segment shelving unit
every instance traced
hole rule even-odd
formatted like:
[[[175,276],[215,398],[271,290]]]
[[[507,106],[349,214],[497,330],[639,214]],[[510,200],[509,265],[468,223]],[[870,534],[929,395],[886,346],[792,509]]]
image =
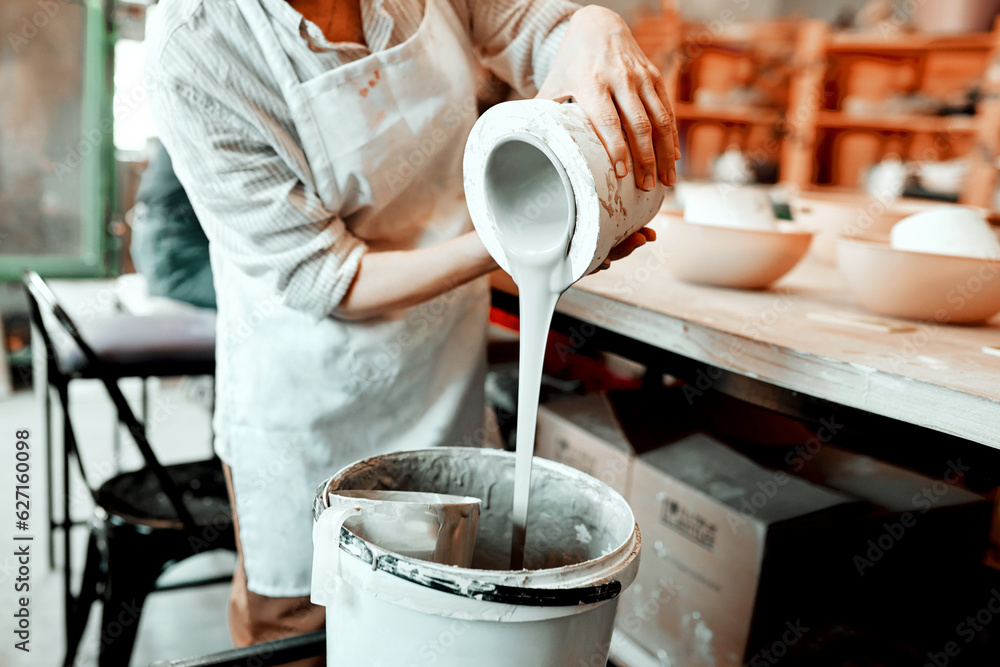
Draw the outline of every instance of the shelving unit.
[[[654,62],[661,67],[674,105],[684,158],[683,175],[691,180],[710,177],[715,160],[730,147],[738,147],[765,178],[775,178],[781,155],[789,86],[793,73],[789,65],[793,58],[800,21],[786,20],[752,23],[700,23],[683,21],[677,13],[668,10],[661,15],[645,17],[632,28],[638,42]],[[735,104],[724,96],[734,89],[753,90],[760,100]]]
[[[863,177],[869,168],[890,156],[917,162],[968,160],[969,168],[960,202],[992,209],[1000,154],[1000,27],[989,33],[946,36],[905,34],[882,38],[877,35],[835,33],[826,22],[789,20],[727,25],[684,22],[677,12],[667,9],[661,14],[642,18],[633,26],[637,41],[664,73],[677,119],[684,156],[683,176],[690,179],[709,179],[715,161],[728,147],[737,146],[765,178],[776,175],[777,180],[805,191],[832,188],[861,190]],[[956,97],[975,87],[980,93],[975,115],[929,115],[879,112],[879,103],[897,94],[918,95],[930,100]],[[725,100],[725,92],[739,86],[761,89],[766,105],[706,105],[698,96]],[[851,112],[851,97],[871,103],[869,113]]]
[[[994,42],[993,33],[976,33],[957,35],[937,35],[921,33],[906,35],[902,37],[882,38],[864,34],[844,33],[831,34],[826,46],[827,52],[833,54],[921,54],[932,50],[953,52],[968,51],[975,52],[992,49]]]
[[[979,121],[974,116],[954,116],[942,117],[914,115],[864,116],[852,115],[839,111],[821,110],[818,115],[817,124],[818,128],[830,128],[872,130],[891,132],[899,132],[902,127],[907,131],[916,133],[971,134],[977,133],[979,129]]]
[[[997,180],[996,158],[1000,133],[1000,68],[1000,32],[940,37],[922,34],[902,35],[884,39],[861,35],[833,33],[827,23],[809,21],[801,31],[796,52],[795,73],[787,116],[789,135],[782,160],[782,180],[805,191],[824,186],[860,188],[865,171],[889,156],[920,162],[969,160],[969,174],[959,198],[963,204],[991,207]],[[981,92],[975,115],[942,116],[878,112],[879,104],[898,94],[941,100],[960,95],[974,87]],[[851,98],[872,104],[870,113],[849,112]]]
[[[751,107],[703,108],[691,103],[676,103],[674,107],[675,117],[682,121],[715,121],[729,123],[754,124],[776,126],[782,122],[783,115],[780,111],[773,109],[763,109]]]

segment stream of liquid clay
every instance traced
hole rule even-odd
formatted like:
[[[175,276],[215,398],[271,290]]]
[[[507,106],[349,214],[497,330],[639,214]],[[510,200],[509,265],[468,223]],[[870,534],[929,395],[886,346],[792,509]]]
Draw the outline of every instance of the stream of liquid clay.
[[[503,235],[504,248],[510,267],[510,272],[520,291],[520,350],[515,473],[513,507],[513,531],[511,555],[511,569],[523,569],[532,462],[543,362],[549,328],[558,298],[572,283],[567,251],[573,226],[573,219],[567,220],[567,212],[564,209],[515,226],[516,233]]]
[[[528,135],[511,138],[495,147],[485,168],[490,182],[487,192],[502,250],[506,258],[509,272],[520,290],[520,353],[515,468],[512,511],[511,569],[519,570],[524,568],[532,462],[543,362],[548,332],[558,298],[573,282],[568,252],[576,223],[576,204],[572,186],[559,161],[544,143]]]
[[[513,537],[511,555],[511,569],[523,568],[531,472],[543,362],[547,337],[555,307],[562,290],[555,291],[552,287],[555,278],[563,273],[565,247],[550,252],[534,253],[515,259],[508,253],[513,275],[519,287],[520,297],[520,348],[516,451],[513,509]]]

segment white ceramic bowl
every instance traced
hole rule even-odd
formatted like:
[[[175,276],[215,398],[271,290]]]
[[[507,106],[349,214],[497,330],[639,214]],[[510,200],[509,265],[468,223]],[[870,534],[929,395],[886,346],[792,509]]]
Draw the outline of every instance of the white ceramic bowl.
[[[813,236],[811,232],[751,229],[708,225],[686,222],[677,214],[661,213],[664,223],[660,242],[672,253],[667,269],[678,279],[687,282],[746,289],[759,289],[768,286],[788,273],[806,254]]]
[[[805,229],[817,232],[811,249],[813,256],[831,267],[837,263],[837,237],[888,233],[894,224],[911,213],[903,210],[889,210],[876,200],[861,196],[808,194],[792,198],[789,203],[794,221]]]
[[[984,259],[1000,259],[1000,241],[988,222],[984,210],[958,206],[943,206],[910,216],[896,224],[890,232],[890,243],[896,249],[935,254]]]
[[[891,248],[887,237],[867,237],[863,238],[840,238],[837,245],[839,267],[858,302],[871,311],[884,315],[909,319],[966,324],[985,322],[1000,311],[1000,261],[916,252]]]

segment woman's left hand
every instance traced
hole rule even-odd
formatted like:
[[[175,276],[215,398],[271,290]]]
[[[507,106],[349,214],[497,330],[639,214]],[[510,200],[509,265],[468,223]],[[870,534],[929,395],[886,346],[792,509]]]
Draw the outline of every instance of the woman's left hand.
[[[588,115],[607,150],[619,179],[628,174],[628,154],[632,156],[637,186],[644,190],[653,190],[656,178],[669,187],[676,182],[675,160],[679,157],[679,145],[674,116],[660,72],[647,58],[635,41],[625,21],[613,11],[591,4],[578,10],[573,16],[552,67],[539,92],[538,98],[564,101],[572,97]]]
[[[628,257],[637,249],[649,242],[656,241],[656,233],[652,228],[644,227],[627,238],[614,248],[611,251],[609,255],[601,265],[591,273],[596,273],[610,268],[612,262]]]

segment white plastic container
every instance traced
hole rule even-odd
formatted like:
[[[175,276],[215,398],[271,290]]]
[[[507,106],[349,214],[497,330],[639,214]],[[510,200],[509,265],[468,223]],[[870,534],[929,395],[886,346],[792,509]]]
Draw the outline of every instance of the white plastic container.
[[[482,498],[477,544],[471,569],[415,560],[380,548],[342,528],[339,559],[325,566],[338,568],[335,585],[327,593],[327,647],[329,664],[374,667],[551,667],[557,665],[605,665],[620,593],[631,584],[637,572],[641,537],[628,503],[605,483],[561,464],[536,458],[532,478],[532,496],[524,571],[506,571],[511,540],[511,507],[515,461],[513,453],[468,448],[439,448],[379,456],[348,467],[318,488],[316,518],[324,511],[327,491],[346,489],[378,489],[433,492]],[[328,580],[328,572],[316,572],[323,564],[314,566],[314,580]]]
[[[541,216],[561,202],[569,202],[557,210],[571,214],[572,235],[568,253],[571,283],[597,269],[615,246],[647,224],[658,212],[667,189],[658,181],[650,192],[636,187],[634,171],[630,163],[628,176],[618,178],[607,152],[584,111],[575,103],[560,104],[546,100],[523,100],[498,104],[483,114],[474,127],[467,142],[463,165],[466,199],[474,225],[488,251],[504,270],[510,274],[510,267],[501,242],[503,226]]]

